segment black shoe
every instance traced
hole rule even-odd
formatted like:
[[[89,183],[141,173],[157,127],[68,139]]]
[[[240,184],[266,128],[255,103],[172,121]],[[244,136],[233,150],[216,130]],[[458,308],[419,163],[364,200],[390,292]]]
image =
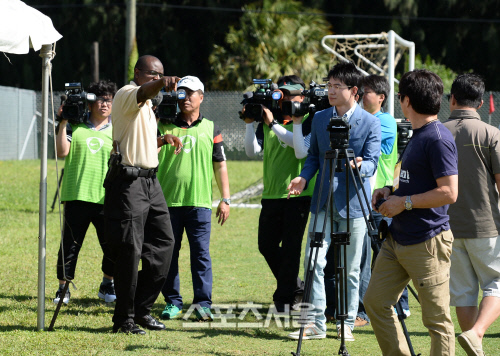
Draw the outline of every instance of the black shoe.
[[[137,318],[135,318],[135,323],[147,329],[152,330],[164,330],[166,326],[162,323],[158,321],[150,315],[145,316]]]
[[[132,334],[145,335],[146,333],[145,331],[141,329],[135,324],[131,322],[127,322],[121,325],[114,325],[113,329],[113,333],[119,333]]]

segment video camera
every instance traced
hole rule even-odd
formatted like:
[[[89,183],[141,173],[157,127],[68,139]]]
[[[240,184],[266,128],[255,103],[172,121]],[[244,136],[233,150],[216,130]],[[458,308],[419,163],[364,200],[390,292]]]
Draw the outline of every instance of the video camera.
[[[326,84],[318,84],[313,81],[310,82],[309,89],[298,93],[297,95],[304,95],[306,99],[302,102],[288,101],[282,101],[282,115],[294,116],[298,117],[303,116],[308,113],[313,114],[317,111],[323,110],[331,106],[328,99],[328,91],[326,88],[325,90]]]
[[[330,119],[329,123],[326,130],[330,132],[330,145],[332,149],[345,149],[349,148],[350,129],[349,120],[348,118],[343,118],[335,116]]]
[[[396,119],[397,125],[398,143],[397,141],[398,149],[398,154],[401,154],[405,148],[409,141],[413,133],[411,124],[410,122],[405,120],[406,119]]]
[[[271,110],[278,109],[278,101],[283,98],[283,93],[278,88],[277,84],[272,83],[271,79],[253,79],[253,83],[258,87],[254,92],[246,92],[243,96],[244,98],[241,104],[245,105],[245,111],[244,115],[246,118],[253,119],[258,122],[263,121],[264,106]]]
[[[172,123],[176,117],[177,111],[177,101],[181,100],[186,98],[186,91],[183,89],[176,91],[166,92],[162,92],[163,98],[158,106],[157,105],[156,113],[158,117],[162,123],[167,124]]]
[[[97,98],[95,94],[91,93],[87,93],[84,91],[81,83],[76,82],[74,83],[65,83],[65,93],[67,97],[63,103],[62,118],[68,121],[73,124],[78,124],[83,122],[87,114],[88,110],[87,102],[95,102]]]

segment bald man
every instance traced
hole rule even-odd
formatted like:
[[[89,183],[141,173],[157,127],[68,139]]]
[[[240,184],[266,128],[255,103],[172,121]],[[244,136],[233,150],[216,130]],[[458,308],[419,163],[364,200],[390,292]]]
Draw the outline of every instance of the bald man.
[[[170,135],[157,138],[157,124],[151,101],[164,86],[167,91],[176,90],[177,77],[165,77],[163,66],[158,58],[151,56],[143,56],[138,59],[134,71],[134,80],[120,89],[115,95],[113,103],[113,140],[117,143],[122,162],[117,166],[118,174],[106,190],[104,208],[107,241],[110,245],[115,265],[114,275],[115,279],[116,303],[113,319],[113,332],[132,334],[147,334],[139,326],[152,330],[162,330],[166,327],[150,315],[150,310],[160,291],[168,274],[174,243],[169,213],[162,190],[156,177],[158,162],[158,146],[167,143],[178,147],[182,145],[178,139]],[[142,269],[138,273],[138,265],[142,260]]]

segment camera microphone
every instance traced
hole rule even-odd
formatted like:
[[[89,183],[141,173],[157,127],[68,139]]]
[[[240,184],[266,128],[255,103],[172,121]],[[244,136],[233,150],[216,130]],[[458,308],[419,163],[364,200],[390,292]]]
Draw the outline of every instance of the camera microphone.
[[[63,105],[67,98],[67,95],[64,94],[60,96],[61,102],[60,106],[61,105]]]

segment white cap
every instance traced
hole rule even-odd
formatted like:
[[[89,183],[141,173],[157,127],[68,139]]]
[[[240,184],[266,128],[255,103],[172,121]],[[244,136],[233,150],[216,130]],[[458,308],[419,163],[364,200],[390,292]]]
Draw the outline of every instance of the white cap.
[[[184,76],[177,84],[177,88],[187,88],[193,91],[201,90],[203,94],[204,92],[204,86],[202,82],[197,77],[193,76]]]

